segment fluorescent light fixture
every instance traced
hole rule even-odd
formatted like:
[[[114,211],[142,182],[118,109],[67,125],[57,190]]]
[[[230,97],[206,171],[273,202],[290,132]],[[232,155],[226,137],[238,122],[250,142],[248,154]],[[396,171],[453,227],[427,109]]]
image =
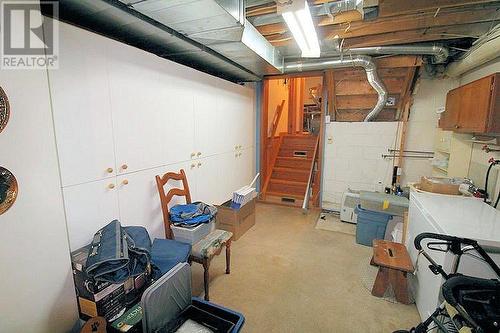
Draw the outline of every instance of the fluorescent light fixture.
[[[312,18],[307,1],[305,0],[294,0],[291,5],[284,5],[280,11],[295,40],[302,52],[302,57],[320,57],[320,50],[319,43]]]

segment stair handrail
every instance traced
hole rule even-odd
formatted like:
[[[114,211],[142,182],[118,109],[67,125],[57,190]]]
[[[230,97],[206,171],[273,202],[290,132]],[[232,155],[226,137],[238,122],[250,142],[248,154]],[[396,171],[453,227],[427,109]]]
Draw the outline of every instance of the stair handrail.
[[[309,173],[308,181],[304,197],[302,208],[303,210],[307,210],[308,209],[309,201],[311,195],[310,194],[312,186],[312,180],[315,162],[316,161],[316,157],[319,144],[319,136],[317,136],[316,141],[314,152],[312,159],[312,161]]]
[[[284,106],[285,100],[282,100],[281,104],[278,105],[274,114],[273,120],[272,122],[272,126],[269,131],[269,137],[272,138],[275,136],[280,120],[281,116]]]

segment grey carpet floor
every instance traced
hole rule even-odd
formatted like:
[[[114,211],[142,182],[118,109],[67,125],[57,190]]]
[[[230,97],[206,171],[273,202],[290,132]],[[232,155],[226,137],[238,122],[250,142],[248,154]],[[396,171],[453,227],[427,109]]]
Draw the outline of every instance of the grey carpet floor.
[[[419,317],[415,306],[392,303],[373,297],[363,284],[360,274],[359,263],[369,256],[372,249],[355,243],[354,236],[343,233],[315,229],[319,211],[304,215],[300,209],[262,204],[258,204],[256,210],[256,225],[237,241],[233,243],[231,275],[224,274],[225,260],[223,254],[214,259],[210,268],[210,291],[211,301],[241,312],[247,317],[243,332],[391,332],[397,329],[407,329],[419,323]],[[203,271],[201,265],[193,263],[193,292],[197,295],[203,294]]]

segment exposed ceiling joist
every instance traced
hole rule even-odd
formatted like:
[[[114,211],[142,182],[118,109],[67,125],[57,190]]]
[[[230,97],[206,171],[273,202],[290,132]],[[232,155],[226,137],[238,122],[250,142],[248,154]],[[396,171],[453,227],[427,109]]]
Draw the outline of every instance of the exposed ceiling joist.
[[[345,48],[391,45],[410,43],[426,42],[431,41],[448,40],[462,38],[477,38],[488,31],[494,25],[499,23],[500,21],[492,21],[492,22],[458,25],[434,28],[426,29],[421,29],[409,31],[401,31],[346,39],[344,45]]]
[[[414,30],[444,26],[468,24],[470,23],[489,22],[499,19],[498,7],[492,8],[477,9],[473,11],[460,11],[442,12],[435,16],[434,13],[427,13],[401,16],[390,18],[382,18],[367,22],[352,22],[349,26],[342,24],[334,26],[323,27],[321,30],[323,35],[326,39],[331,39],[335,36],[342,38],[351,38],[400,31]]]
[[[413,13],[420,11],[443,9],[445,8],[463,6],[486,3],[493,3],[499,1],[491,0],[379,0],[379,16],[384,17],[404,14]]]

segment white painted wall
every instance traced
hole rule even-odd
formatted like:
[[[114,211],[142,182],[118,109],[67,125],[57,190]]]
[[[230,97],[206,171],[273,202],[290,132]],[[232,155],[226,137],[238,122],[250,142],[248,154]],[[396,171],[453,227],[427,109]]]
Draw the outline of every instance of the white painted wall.
[[[323,207],[336,208],[341,201],[342,195],[347,189],[360,190],[381,191],[386,186],[390,186],[393,164],[391,159],[382,159],[382,154],[388,154],[388,149],[395,147],[398,122],[332,122],[326,124],[325,141],[326,139],[323,181]]]
[[[405,150],[434,151],[434,145],[438,124],[439,115],[435,112],[439,107],[444,107],[446,102],[446,95],[449,90],[455,88],[458,84],[458,80],[448,79],[436,79],[422,78],[414,91],[414,100],[411,109],[407,132],[407,136],[405,146]],[[401,183],[405,185],[410,182],[418,182],[422,176],[432,176],[432,166],[429,159],[416,159],[406,158],[403,163],[403,167],[401,179]]]
[[[11,104],[11,118],[6,128],[0,135],[0,165],[9,169],[17,177],[19,188],[18,198],[10,210],[0,216],[0,225],[2,229],[0,236],[0,332],[69,332],[77,319],[76,297],[74,291],[60,181],[46,70],[0,70],[0,84],[7,94]]]

